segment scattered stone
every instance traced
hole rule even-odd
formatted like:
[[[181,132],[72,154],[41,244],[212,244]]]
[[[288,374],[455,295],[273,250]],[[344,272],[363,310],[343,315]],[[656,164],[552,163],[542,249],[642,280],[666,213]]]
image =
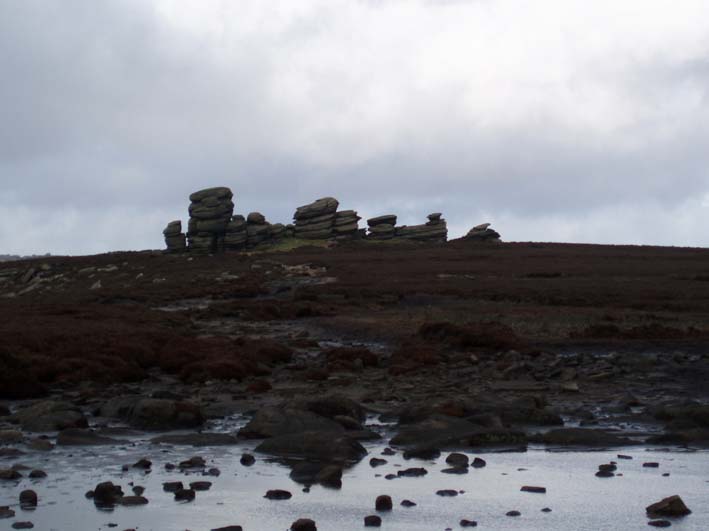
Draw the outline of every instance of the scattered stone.
[[[691,510],[686,506],[681,498],[677,495],[673,495],[653,504],[649,505],[646,509],[647,514],[652,517],[660,517],[664,516],[671,517],[677,517],[691,514]]]
[[[470,473],[468,467],[449,467],[451,468],[442,469],[441,471],[442,473],[451,474],[461,475]]]
[[[513,511],[508,511],[506,514],[506,516],[511,517],[517,517],[521,516],[521,512],[520,512],[516,510],[511,510]]]
[[[23,490],[19,496],[19,501],[21,508],[26,510],[35,508],[38,503],[38,497],[36,492],[32,490]]]
[[[454,497],[459,495],[458,491],[450,489],[441,489],[443,490],[439,490],[435,493],[439,496],[446,497]]]
[[[297,520],[291,524],[290,531],[317,531],[316,523],[312,520],[303,518]]]
[[[627,460],[631,460],[634,458],[631,456],[622,454],[618,454],[617,457],[619,459]]]
[[[477,457],[475,457],[471,465],[474,468],[482,468],[486,466],[486,461],[481,458]]]
[[[182,482],[178,481],[174,482],[164,482],[163,485],[163,491],[167,492],[174,493],[180,490],[183,490],[184,487]]]
[[[118,502],[120,505],[127,506],[136,506],[145,505],[149,503],[148,499],[142,496],[138,495],[132,496],[125,496],[119,499]]]
[[[659,468],[659,463],[657,462],[646,462],[641,465],[645,468]]]
[[[132,489],[133,493],[137,496],[142,496],[145,490],[145,488],[141,486],[133,486]]]
[[[14,522],[11,527],[14,529],[30,529],[34,528],[34,524],[32,522],[26,521],[17,521],[19,522]]]
[[[196,496],[194,489],[181,489],[174,492],[174,501],[181,501],[188,502],[194,500]]]
[[[541,512],[548,513],[552,512],[552,509],[550,508],[546,507],[542,509],[541,508]]]
[[[428,471],[424,468],[409,468],[402,470],[397,471],[397,477],[420,477],[428,474]]]
[[[416,506],[418,505],[414,502],[407,499],[405,499],[399,504],[402,506],[407,508]]]
[[[381,527],[382,520],[380,519],[382,518],[377,515],[371,515],[364,517],[364,526],[367,527]]]
[[[370,459],[369,463],[372,468],[374,468],[387,464],[388,462],[387,460],[374,457]]]
[[[460,453],[450,453],[446,459],[446,463],[455,467],[467,467],[469,464],[469,459],[467,455]]]
[[[381,452],[381,455],[390,456],[396,455],[396,451],[388,447]]]
[[[243,530],[242,526],[236,525],[231,525],[224,527],[211,529],[211,531],[243,531]]]
[[[250,454],[246,453],[241,456],[240,461],[241,465],[246,466],[252,466],[255,462],[255,457]]]
[[[381,495],[376,498],[375,503],[375,511],[391,511],[393,507],[393,503],[391,497],[387,495]]]
[[[477,522],[472,520],[462,519],[459,523],[460,527],[477,527]]]
[[[195,456],[179,463],[179,468],[181,469],[200,468],[204,468],[206,465],[205,459],[199,456]]]
[[[124,494],[120,486],[116,485],[109,481],[100,483],[94,488],[92,497],[96,505],[100,507],[112,507],[117,504]]]
[[[0,506],[0,519],[4,519],[11,518],[15,517],[15,511],[11,509],[7,506]]]
[[[653,527],[664,528],[669,527],[673,524],[670,521],[666,520],[650,520],[649,522],[648,520],[648,525]]]
[[[211,488],[212,484],[211,482],[207,481],[196,481],[189,484],[191,489],[195,491],[207,491]]]
[[[264,497],[271,500],[286,500],[291,499],[292,495],[289,491],[277,489],[273,490],[268,490]]]
[[[303,432],[290,435],[284,435],[268,439],[261,443],[255,450],[259,452],[282,457],[298,458],[323,462],[357,462],[368,453],[366,449],[358,442],[337,434],[326,432]]]
[[[132,468],[136,468],[146,470],[151,469],[152,465],[151,461],[145,458],[141,458],[141,459],[132,465],[131,464]]]
[[[524,486],[520,488],[521,492],[538,493],[545,493],[547,492],[545,487],[533,486]]]

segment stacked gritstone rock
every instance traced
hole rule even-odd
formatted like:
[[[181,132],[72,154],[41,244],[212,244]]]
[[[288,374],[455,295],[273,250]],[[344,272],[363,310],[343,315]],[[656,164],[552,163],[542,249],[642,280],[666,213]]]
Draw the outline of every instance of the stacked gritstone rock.
[[[246,219],[247,243],[247,247],[252,248],[271,239],[271,225],[266,220],[265,216],[258,212],[250,212]]]
[[[326,197],[304,206],[298,207],[294,215],[295,224],[294,233],[297,238],[310,239],[327,239],[332,237],[336,231],[334,231],[336,216],[336,212],[340,202],[331,197]]]
[[[190,252],[203,253],[219,252],[224,250],[226,229],[232,218],[234,204],[232,200],[233,195],[230,189],[226,187],[217,187],[199,191],[190,195],[191,203],[189,209],[190,217],[187,236]]]
[[[368,229],[368,237],[372,239],[385,240],[394,238],[396,234],[396,227],[397,215],[384,215],[373,218],[367,219]]]
[[[421,225],[406,226],[398,227],[396,231],[396,237],[406,239],[430,242],[447,242],[447,224],[445,220],[441,218],[441,212],[428,215],[428,222]]]
[[[353,239],[361,236],[361,232],[358,225],[358,221],[362,218],[354,210],[338,211],[335,217],[333,230],[334,234],[337,239]]]
[[[246,247],[247,241],[247,224],[245,218],[241,215],[234,215],[227,225],[224,240],[225,250],[240,250]]]
[[[484,242],[499,242],[501,237],[499,233],[490,228],[490,223],[483,223],[472,228],[463,239],[466,240]]]
[[[182,224],[180,220],[175,221],[171,221],[163,231],[164,236],[167,249],[168,252],[177,253],[186,251],[186,236],[182,231]]]

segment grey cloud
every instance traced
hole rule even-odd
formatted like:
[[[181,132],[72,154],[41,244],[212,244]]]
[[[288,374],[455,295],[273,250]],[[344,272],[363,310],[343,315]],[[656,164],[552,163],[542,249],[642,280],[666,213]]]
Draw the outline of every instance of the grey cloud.
[[[338,5],[299,13],[277,30],[229,24],[235,8],[225,11],[224,38],[183,30],[167,23],[148,2],[68,0],[60,3],[27,0],[0,3],[0,69],[6,82],[0,83],[0,224],[0,252],[95,252],[120,248],[160,247],[162,223],[186,215],[187,194],[200,187],[225,184],[235,189],[238,212],[261,210],[273,221],[287,222],[296,206],[324,195],[336,195],[343,205],[369,215],[395,211],[403,223],[421,222],[429,211],[443,211],[457,237],[473,224],[491,218],[506,239],[578,239],[603,242],[672,243],[672,223],[678,243],[707,245],[709,237],[677,220],[679,213],[692,211],[698,220],[706,218],[700,198],[709,192],[709,105],[707,99],[709,45],[682,58],[663,57],[629,58],[623,69],[573,72],[568,77],[582,86],[595,84],[638,114],[606,130],[564,118],[564,106],[542,86],[520,85],[534,103],[511,122],[498,123],[465,106],[471,87],[454,77],[433,84],[430,90],[406,86],[385,94],[377,75],[417,82],[416,58],[393,55],[391,61],[402,69],[394,73],[359,51],[356,29],[338,64],[332,57],[303,60],[308,53],[323,53],[321,42],[343,46],[335,22],[342,24]],[[374,11],[359,13],[360,18],[392,16],[385,8],[407,3],[364,2]],[[367,116],[367,108],[387,96],[381,115]],[[598,221],[612,215],[623,230],[611,231]],[[466,9],[466,3],[443,2],[446,12]],[[662,217],[663,229],[647,230],[653,216]],[[421,2],[425,9],[438,10],[439,2]],[[587,103],[581,94],[570,109]]]

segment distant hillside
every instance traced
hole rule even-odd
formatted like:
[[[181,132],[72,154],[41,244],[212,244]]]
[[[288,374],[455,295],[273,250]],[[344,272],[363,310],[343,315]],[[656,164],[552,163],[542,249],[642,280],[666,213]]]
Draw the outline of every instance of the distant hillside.
[[[47,254],[41,255],[22,256],[16,255],[0,255],[0,262],[16,261],[20,260],[24,260],[42,257],[48,257],[52,255],[49,253],[45,253]]]

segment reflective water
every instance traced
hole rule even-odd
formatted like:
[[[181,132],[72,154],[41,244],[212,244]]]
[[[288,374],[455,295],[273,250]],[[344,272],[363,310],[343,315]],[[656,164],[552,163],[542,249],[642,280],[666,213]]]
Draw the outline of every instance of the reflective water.
[[[478,529],[521,530],[555,530],[648,529],[644,506],[675,493],[681,495],[694,514],[672,523],[676,530],[709,530],[709,456],[706,452],[648,451],[643,448],[622,449],[622,453],[633,456],[633,460],[617,460],[617,451],[552,453],[536,448],[524,453],[494,453],[481,455],[487,462],[486,468],[472,469],[465,475],[443,474],[445,453],[436,461],[406,461],[399,455],[389,457],[379,455],[384,445],[369,445],[370,456],[344,473],[342,490],[330,490],[315,485],[308,494],[288,478],[288,468],[257,455],[257,464],[246,468],[239,463],[240,454],[253,448],[249,445],[224,448],[190,448],[150,445],[144,441],[111,448],[57,448],[50,454],[25,455],[19,462],[48,472],[48,479],[0,483],[0,505],[9,505],[18,513],[14,519],[0,520],[0,530],[11,529],[12,522],[30,520],[41,530],[93,530],[137,528],[143,530],[205,530],[238,523],[246,530],[287,530],[294,520],[303,516],[314,519],[320,531],[362,529],[364,516],[374,513],[374,500],[379,493],[391,495],[395,504],[392,513],[381,513],[384,530],[426,531],[458,528],[461,517],[478,521]],[[150,504],[140,507],[118,507],[111,512],[99,511],[83,494],[100,482],[109,480],[121,485],[125,493],[130,493],[130,483],[143,486]],[[194,502],[178,503],[161,488],[164,481],[192,481],[205,479],[213,482],[212,489],[198,494]],[[218,478],[165,470],[164,463],[178,461],[199,454],[222,471]],[[33,511],[22,511],[16,503],[20,490],[32,488],[39,494],[39,507]],[[429,471],[425,477],[385,480],[384,475],[413,466],[423,466]],[[605,479],[594,477],[598,465],[616,459],[621,476]],[[122,471],[121,467],[145,456],[153,461],[153,471],[147,474],[138,470]],[[262,498],[267,489],[291,490],[292,500],[272,501]],[[522,485],[546,486],[547,494],[520,493]],[[463,490],[457,497],[441,497],[434,494],[441,489]],[[368,462],[373,456],[384,457],[388,464],[371,469]],[[658,469],[642,468],[645,461],[660,462]],[[406,509],[398,504],[405,498],[418,504]],[[510,509],[522,512],[520,517],[504,516]],[[553,510],[547,514],[540,510],[547,506]]]

